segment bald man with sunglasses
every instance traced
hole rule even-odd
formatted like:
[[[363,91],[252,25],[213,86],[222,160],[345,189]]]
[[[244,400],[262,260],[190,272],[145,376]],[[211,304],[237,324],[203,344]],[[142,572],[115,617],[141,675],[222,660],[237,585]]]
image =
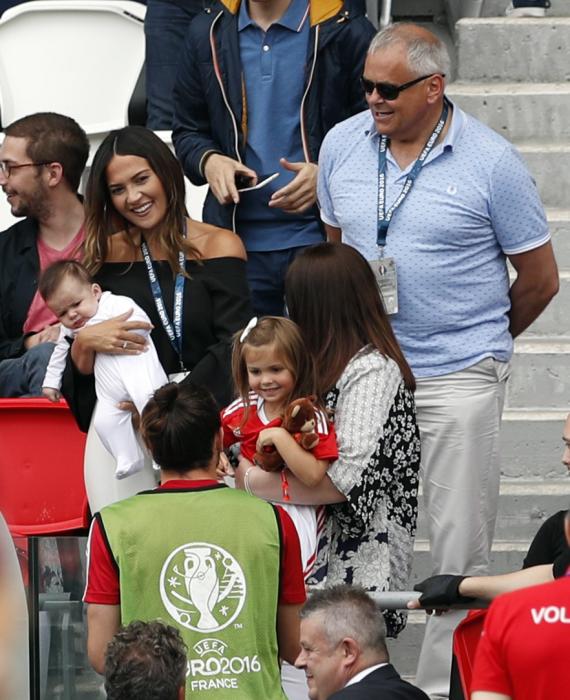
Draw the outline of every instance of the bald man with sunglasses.
[[[361,80],[369,109],[337,125],[325,138],[319,157],[318,201],[328,237],[354,246],[371,262],[396,334],[417,379],[416,402],[422,441],[422,474],[434,575],[446,571],[480,576],[487,572],[498,503],[499,481],[499,428],[514,339],[538,317],[558,289],[558,276],[544,211],[535,185],[520,156],[506,140],[453,104],[444,94],[446,76],[450,75],[450,60],[443,42],[423,27],[396,23],[378,33],[370,45]],[[461,614],[453,613],[428,622],[416,683],[432,698],[448,698],[452,632]],[[518,276],[509,287],[508,258]]]

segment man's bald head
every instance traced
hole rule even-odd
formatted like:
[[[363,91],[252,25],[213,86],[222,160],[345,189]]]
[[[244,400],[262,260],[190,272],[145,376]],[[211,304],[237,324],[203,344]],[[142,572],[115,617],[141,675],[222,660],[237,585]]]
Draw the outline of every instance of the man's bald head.
[[[394,47],[403,48],[407,57],[408,65],[411,72],[417,75],[441,74],[449,77],[451,66],[449,54],[445,45],[437,36],[424,27],[410,23],[395,23],[379,31],[372,40],[368,50],[368,55]]]

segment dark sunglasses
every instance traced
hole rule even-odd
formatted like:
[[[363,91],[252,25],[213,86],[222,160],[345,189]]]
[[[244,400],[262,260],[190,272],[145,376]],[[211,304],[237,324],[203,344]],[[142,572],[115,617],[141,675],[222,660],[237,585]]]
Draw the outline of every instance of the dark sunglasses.
[[[376,83],[361,76],[361,83],[366,94],[371,95],[375,89],[381,98],[390,101],[396,100],[401,92],[413,86],[426,79],[431,77],[436,74],[430,74],[418,78],[398,86],[390,83],[381,82]],[[443,78],[446,75],[441,74]]]

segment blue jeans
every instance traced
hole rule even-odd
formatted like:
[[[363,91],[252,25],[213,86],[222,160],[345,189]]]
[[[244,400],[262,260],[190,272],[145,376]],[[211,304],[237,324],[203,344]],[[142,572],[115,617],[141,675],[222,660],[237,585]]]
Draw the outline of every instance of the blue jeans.
[[[0,361],[0,398],[25,397],[42,396],[42,386],[48,364],[55,345],[54,343],[48,342],[36,345],[19,357]]]
[[[192,18],[201,11],[203,4],[201,0],[190,0],[187,7],[183,8],[165,0],[148,0],[145,21],[146,53],[145,66],[147,102],[147,127],[154,130],[171,130],[173,118],[173,92],[178,64],[182,52],[187,31]]]
[[[253,309],[256,315],[261,316],[270,315],[281,316],[285,315],[284,283],[287,269],[298,253],[309,246],[302,246],[289,249],[266,252],[247,251],[247,277],[250,289]]]

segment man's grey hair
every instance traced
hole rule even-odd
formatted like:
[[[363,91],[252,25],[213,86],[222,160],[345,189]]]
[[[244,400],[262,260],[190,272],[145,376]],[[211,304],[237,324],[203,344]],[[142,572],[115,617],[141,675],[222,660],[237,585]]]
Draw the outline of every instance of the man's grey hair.
[[[312,593],[300,613],[301,620],[317,614],[324,634],[331,646],[338,644],[344,637],[350,637],[357,641],[363,651],[372,650],[384,656],[388,661],[388,654],[385,641],[386,633],[385,623],[381,610],[375,602],[362,588],[345,585],[339,585]]]
[[[419,77],[421,75],[442,74],[450,78],[451,61],[446,45],[432,33],[427,31],[417,31],[417,26],[407,23],[395,23],[379,31],[372,40],[368,50],[368,55],[395,45],[402,45],[407,51],[408,64],[411,71]]]

